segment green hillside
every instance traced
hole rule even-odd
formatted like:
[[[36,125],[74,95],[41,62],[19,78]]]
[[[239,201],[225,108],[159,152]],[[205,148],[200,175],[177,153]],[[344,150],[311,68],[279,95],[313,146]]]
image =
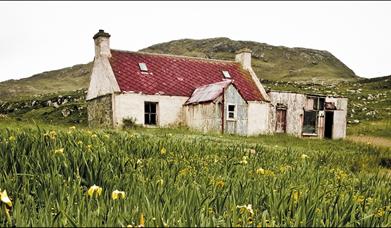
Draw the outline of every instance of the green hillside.
[[[253,59],[252,64],[254,69],[259,77],[264,80],[301,81],[319,82],[324,81],[330,82],[345,81],[353,81],[358,78],[353,71],[327,51],[299,48],[290,48],[279,46],[275,46],[249,41],[234,41],[227,38],[213,38],[211,39],[194,40],[188,39],[178,40],[154,45],[140,51],[148,52],[163,53],[211,58],[220,59],[233,60],[235,55],[235,51],[245,47],[250,48],[253,52]],[[11,80],[0,82],[0,100],[5,100],[27,98],[34,95],[78,90],[87,88],[88,86],[92,63],[87,63],[52,71],[48,71],[18,80]]]
[[[252,65],[254,70],[261,79],[290,81],[294,80],[303,81],[352,81],[358,78],[354,72],[329,52],[320,50],[301,48],[290,48],[282,46],[276,46],[250,41],[235,41],[228,38],[212,38],[199,40],[187,39],[177,40],[165,43],[157,44],[139,51],[159,53],[173,54],[218,59],[233,60],[235,57],[235,52],[243,48],[248,48],[252,50]]]
[[[29,77],[18,80],[11,80],[0,82],[0,100],[18,100],[23,99],[42,94],[54,93],[63,92],[73,91],[87,88],[89,83],[89,77],[91,72],[92,62],[87,64],[81,64],[57,70],[43,72]]]

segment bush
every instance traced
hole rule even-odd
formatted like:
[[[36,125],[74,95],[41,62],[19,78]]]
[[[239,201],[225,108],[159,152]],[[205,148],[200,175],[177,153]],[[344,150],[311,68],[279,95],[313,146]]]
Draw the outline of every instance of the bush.
[[[138,119],[131,117],[129,118],[123,118],[123,129],[134,129],[141,128],[142,126],[138,124],[136,124],[136,120]]]

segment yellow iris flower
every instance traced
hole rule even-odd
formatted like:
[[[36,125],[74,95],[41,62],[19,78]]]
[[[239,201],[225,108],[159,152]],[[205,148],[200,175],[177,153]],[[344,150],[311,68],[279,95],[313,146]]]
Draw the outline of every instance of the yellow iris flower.
[[[126,195],[124,191],[122,191],[116,190],[112,192],[112,199],[114,200],[121,199],[125,199]]]
[[[101,187],[97,186],[94,184],[95,185],[91,186],[87,192],[87,194],[91,197],[95,196],[93,195],[97,196],[100,196],[102,192],[103,189]]]
[[[5,189],[2,193],[0,190],[0,196],[1,202],[7,205],[7,206],[12,207],[12,203],[7,194],[6,190]]]

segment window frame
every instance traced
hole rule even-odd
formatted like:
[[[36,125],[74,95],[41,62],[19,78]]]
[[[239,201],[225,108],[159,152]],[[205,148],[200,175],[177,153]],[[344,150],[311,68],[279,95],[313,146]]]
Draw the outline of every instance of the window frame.
[[[302,134],[305,135],[317,135],[318,133],[318,112],[320,111],[314,110],[304,110],[303,117]],[[314,123],[313,128],[314,126],[314,132],[312,132],[304,131],[305,127],[306,126],[307,126],[305,119],[306,117],[306,113],[314,113],[315,115],[314,119]],[[312,126],[311,124],[310,126]]]
[[[227,106],[227,120],[229,120],[233,121],[237,120],[237,105],[232,103],[228,103]],[[229,108],[231,106],[235,107],[234,108],[234,111],[230,111]],[[233,113],[233,117],[230,117],[230,113]]]
[[[157,126],[158,124],[158,102],[146,101],[144,101],[144,125],[151,126]],[[149,106],[149,112],[147,112],[146,107],[147,104],[150,105],[155,105],[155,112],[152,112],[151,107],[152,106]],[[153,119],[150,117],[154,115],[155,117],[155,121],[150,121]],[[148,120],[149,120],[147,124],[147,120],[146,115],[148,115]]]

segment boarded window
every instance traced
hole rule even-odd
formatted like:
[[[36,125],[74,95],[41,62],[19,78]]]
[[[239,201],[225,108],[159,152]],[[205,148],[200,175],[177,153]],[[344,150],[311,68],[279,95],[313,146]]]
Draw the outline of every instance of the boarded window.
[[[229,104],[228,107],[228,119],[231,119],[232,120],[236,118],[236,105]]]
[[[144,123],[147,125],[156,125],[157,121],[157,114],[156,109],[157,103],[153,102],[145,102],[144,108],[145,114],[145,118]]]
[[[314,134],[316,134],[316,124],[317,112],[315,111],[305,111],[304,114],[303,129],[303,133]]]

